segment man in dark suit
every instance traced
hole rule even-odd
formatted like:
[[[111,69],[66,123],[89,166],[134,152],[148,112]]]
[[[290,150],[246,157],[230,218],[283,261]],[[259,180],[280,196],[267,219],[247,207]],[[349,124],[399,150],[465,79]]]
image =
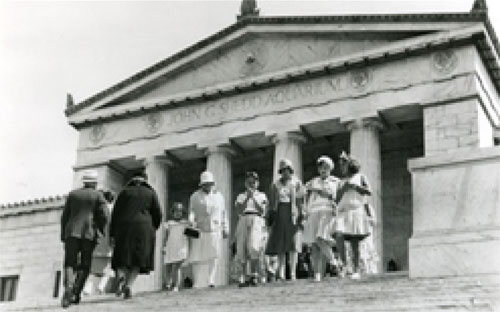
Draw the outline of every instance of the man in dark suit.
[[[64,244],[65,254],[64,262],[65,284],[65,289],[61,303],[64,308],[68,307],[72,303],[79,303],[81,292],[89,275],[93,251],[98,239],[103,236],[103,232],[107,221],[107,205],[102,193],[96,190],[97,180],[97,171],[85,171],[82,178],[83,187],[70,192],[66,200],[61,220],[61,239]]]

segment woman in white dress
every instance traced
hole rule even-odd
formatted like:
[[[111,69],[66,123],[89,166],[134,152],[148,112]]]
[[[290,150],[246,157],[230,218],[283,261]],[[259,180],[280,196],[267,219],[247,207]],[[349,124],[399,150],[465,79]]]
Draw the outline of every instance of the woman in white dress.
[[[223,239],[227,238],[229,229],[223,196],[219,191],[215,190],[215,182],[212,172],[206,171],[201,174],[200,181],[200,188],[191,195],[189,205],[189,220],[200,232],[199,238],[191,238],[188,261],[192,266],[194,283],[193,288],[215,287],[215,278],[217,271],[217,265],[221,256]]]
[[[360,173],[360,163],[343,153],[340,157],[339,164],[343,176],[337,197],[338,199],[338,213],[336,223],[336,242],[340,257],[345,267],[346,262],[345,241],[349,242],[352,249],[353,270],[352,279],[360,279],[359,266],[360,254],[359,243],[370,234],[369,220],[365,210],[365,205],[367,202],[366,196],[371,195],[371,190],[366,176]],[[345,275],[345,270],[341,270],[341,276]]]
[[[307,219],[304,227],[303,242],[311,246],[311,260],[315,281],[321,281],[327,262],[334,262],[334,257],[332,248],[335,243],[333,236],[335,228],[335,222],[334,215],[336,206],[335,201],[339,180],[330,174],[334,166],[333,161],[328,156],[321,156],[317,161],[318,171],[320,175],[306,183],[307,199],[306,213]]]

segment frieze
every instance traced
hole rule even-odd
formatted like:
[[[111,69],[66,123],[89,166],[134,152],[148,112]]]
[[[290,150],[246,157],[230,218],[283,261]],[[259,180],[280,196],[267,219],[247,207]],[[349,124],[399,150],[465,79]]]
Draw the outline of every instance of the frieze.
[[[156,138],[163,135],[193,133],[201,129],[212,131],[226,124],[232,124],[236,129],[240,123],[255,119],[266,120],[264,128],[260,125],[262,131],[275,127],[270,121],[269,116],[284,114],[305,110],[309,107],[319,108],[330,103],[360,98],[372,94],[414,87],[412,90],[423,84],[433,81],[433,75],[438,69],[447,70],[454,67],[453,75],[466,75],[471,70],[466,62],[458,62],[458,59],[469,52],[470,48],[464,48],[454,53],[445,53],[440,56],[430,55],[423,55],[415,58],[402,60],[393,63],[360,68],[343,72],[334,72],[330,74],[305,80],[290,80],[285,83],[276,84],[272,87],[248,91],[244,90],[229,96],[182,104],[176,107],[160,106],[141,116],[114,120],[105,124],[106,129],[90,128],[83,129],[88,139],[80,141],[79,150],[96,149],[107,146],[118,146],[133,141],[144,142],[148,139]],[[348,106],[348,115],[364,114],[365,106]],[[302,122],[303,119],[298,112],[290,122]],[[317,115],[318,121],[329,116]],[[448,97],[448,91],[439,97]],[[335,116],[341,113],[336,111]]]
[[[144,119],[147,130],[151,133],[157,133],[163,124],[163,117],[161,113],[150,113],[145,116]]]
[[[290,84],[284,87],[275,89],[269,92],[263,93],[251,94],[227,100],[217,101],[196,106],[178,109],[174,111],[168,111],[163,114],[164,122],[164,126],[175,126],[196,121],[201,121],[216,120],[228,115],[234,115],[242,112],[251,111],[256,112],[268,110],[274,107],[300,100],[311,98],[324,95],[328,93],[340,91],[342,87],[342,80],[338,77],[325,80],[295,84]]]
[[[453,50],[445,50],[441,51],[438,51],[432,54],[431,58],[432,60],[432,65],[433,69],[439,73],[446,74],[452,72],[457,66],[458,60],[457,56]]]
[[[350,82],[351,84],[354,89],[365,89],[370,83],[372,78],[372,74],[370,70],[366,68],[361,69],[355,70],[350,73]]]
[[[106,133],[105,126],[101,124],[99,124],[92,127],[90,133],[90,140],[95,144],[97,144],[101,142],[104,138]]]

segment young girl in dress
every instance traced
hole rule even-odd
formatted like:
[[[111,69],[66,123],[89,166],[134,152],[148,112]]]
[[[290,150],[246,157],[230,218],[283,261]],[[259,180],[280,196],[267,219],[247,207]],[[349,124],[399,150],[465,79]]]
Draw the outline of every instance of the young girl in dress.
[[[339,180],[330,174],[334,166],[332,159],[326,156],[321,156],[317,162],[319,176],[314,178],[306,184],[307,196],[307,202],[306,211],[307,219],[304,229],[304,243],[311,246],[311,259],[314,276],[315,281],[319,282],[323,277],[327,263],[334,263],[335,260],[332,248],[334,245],[333,235],[335,230],[334,225],[335,199]]]
[[[188,239],[184,232],[184,231],[189,224],[189,222],[185,217],[183,203],[175,202],[172,207],[172,219],[164,223],[165,230],[166,228],[164,246],[164,260],[166,276],[166,283],[167,289],[174,291],[178,291],[182,281],[181,267],[183,263],[187,258],[188,254]]]

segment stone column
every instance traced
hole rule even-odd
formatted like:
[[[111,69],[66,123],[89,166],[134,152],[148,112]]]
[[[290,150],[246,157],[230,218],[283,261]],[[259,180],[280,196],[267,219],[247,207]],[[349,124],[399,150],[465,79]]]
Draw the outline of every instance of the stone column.
[[[148,182],[156,192],[162,209],[163,217],[162,221],[166,219],[168,208],[168,170],[170,163],[166,157],[160,156],[146,158],[144,161],[145,171],[148,176]],[[152,275],[151,286],[154,290],[158,290],[162,289],[163,253],[162,248],[164,233],[161,227],[156,233],[155,252],[154,267],[154,271]]]
[[[289,159],[292,163],[294,167],[295,174],[298,178],[302,180],[303,176],[302,154],[302,150],[301,145],[306,142],[306,138],[302,134],[293,132],[284,132],[280,133],[274,134],[271,138],[275,146],[274,160],[273,173],[274,180],[278,179],[278,171],[279,161],[284,158]]]
[[[206,148],[205,152],[207,157],[207,170],[213,173],[216,184],[216,188],[223,194],[225,201],[225,206],[227,218],[230,228],[232,205],[233,207],[232,182],[232,175],[231,158],[235,153],[230,147],[221,145],[222,146],[213,146]],[[227,285],[229,281],[230,260],[229,245],[231,237],[223,240],[222,252],[222,256],[218,264],[216,283],[218,285]],[[231,228],[228,233],[232,233]]]
[[[381,153],[379,132],[382,128],[382,124],[376,119],[368,119],[356,120],[347,124],[347,128],[351,131],[350,138],[350,156],[358,160],[361,166],[361,172],[366,175],[370,184],[372,190],[372,194],[369,199],[370,202],[373,206],[376,213],[377,223],[374,228],[373,241],[377,252],[380,258],[378,265],[378,272],[382,272],[384,266],[382,262],[383,256],[383,219],[382,198],[381,193],[382,187],[381,164]]]

